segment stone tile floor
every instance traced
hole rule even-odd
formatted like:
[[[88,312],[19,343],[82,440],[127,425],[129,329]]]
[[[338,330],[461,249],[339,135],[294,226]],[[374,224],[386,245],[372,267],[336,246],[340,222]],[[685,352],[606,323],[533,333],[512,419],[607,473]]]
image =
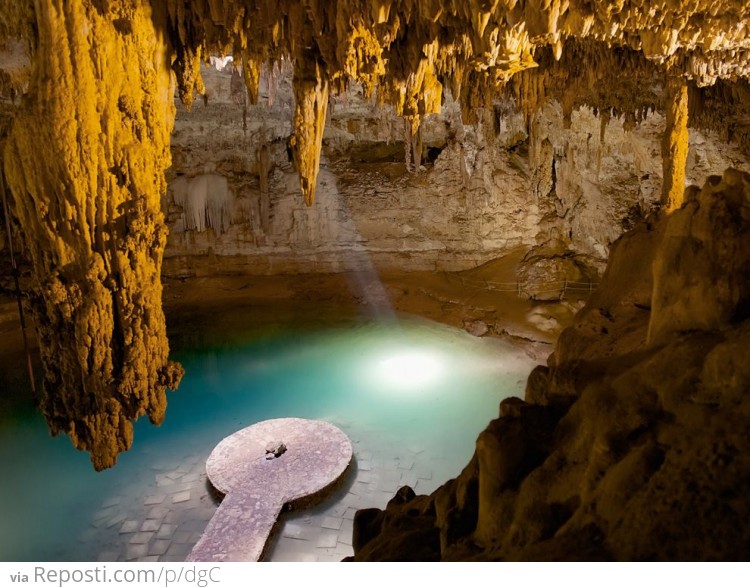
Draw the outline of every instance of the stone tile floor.
[[[401,485],[409,485],[419,494],[430,493],[449,478],[456,476],[470,456],[447,456],[434,447],[424,447],[408,439],[391,438],[377,430],[351,432],[352,426],[331,420],[349,435],[354,449],[354,459],[340,487],[318,504],[303,510],[283,512],[266,547],[264,559],[271,561],[338,561],[352,554],[352,530],[354,514],[360,508],[383,507]],[[213,447],[208,447],[204,453],[195,452],[180,460],[179,466],[156,462],[129,485],[102,503],[92,519],[90,527],[77,539],[91,550],[92,559],[100,561],[184,561],[217,508],[218,502],[206,479],[205,462]]]

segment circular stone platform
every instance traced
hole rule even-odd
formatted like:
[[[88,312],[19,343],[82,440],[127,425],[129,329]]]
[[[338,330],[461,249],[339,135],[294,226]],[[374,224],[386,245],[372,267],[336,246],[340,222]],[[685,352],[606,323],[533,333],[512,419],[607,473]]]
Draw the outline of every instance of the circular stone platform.
[[[337,480],[347,468],[352,458],[352,447],[348,438],[340,429],[326,422],[293,418],[283,418],[261,422],[241,430],[224,439],[216,446],[207,460],[206,471],[213,486],[226,495],[189,557],[187,561],[258,561],[266,542],[279,513],[284,505],[319,492]],[[285,451],[277,454],[266,451],[283,443]]]

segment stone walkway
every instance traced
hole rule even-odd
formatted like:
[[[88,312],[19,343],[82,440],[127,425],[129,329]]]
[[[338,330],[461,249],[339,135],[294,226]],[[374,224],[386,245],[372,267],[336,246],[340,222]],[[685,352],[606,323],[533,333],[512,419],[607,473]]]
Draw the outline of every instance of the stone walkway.
[[[243,429],[221,441],[210,455],[205,469],[213,486],[225,496],[202,536],[188,557],[187,561],[258,561],[283,505],[317,494],[339,479],[351,462],[352,448],[350,441],[341,430],[326,422],[294,418],[285,418],[264,421]]]
[[[448,479],[457,475],[471,457],[446,454],[446,447],[420,442],[373,427],[363,427],[329,416],[324,419],[333,422],[346,433],[352,444],[354,458],[339,488],[317,505],[309,509],[281,513],[262,559],[272,561],[338,561],[352,554],[352,527],[354,514],[358,509],[384,506],[401,485],[410,485],[419,494],[430,493]],[[71,553],[60,552],[61,560],[138,561],[182,562],[187,558],[219,506],[219,499],[212,494],[206,473],[206,464],[211,448],[196,444],[191,447],[180,446],[173,457],[159,455],[150,468],[139,471],[130,482],[102,503],[92,518],[89,528],[71,542]]]

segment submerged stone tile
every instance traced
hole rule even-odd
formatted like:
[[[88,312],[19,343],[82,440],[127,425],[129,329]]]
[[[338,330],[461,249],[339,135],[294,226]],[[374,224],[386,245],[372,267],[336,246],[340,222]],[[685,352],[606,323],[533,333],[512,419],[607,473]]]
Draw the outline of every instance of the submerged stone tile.
[[[148,556],[148,545],[144,544],[131,544],[126,547],[125,558],[127,560],[134,560],[139,558]]]
[[[401,475],[401,486],[409,486],[413,488],[417,481],[416,475],[411,472],[405,472]]]
[[[374,480],[373,479],[371,472],[367,471],[362,471],[357,474],[357,476],[356,480],[359,482],[365,483],[369,483]]]
[[[166,523],[177,525],[182,522],[183,518],[181,513],[170,510],[163,518],[163,522]]]
[[[370,489],[370,485],[361,482],[357,482],[353,484],[348,493],[358,496],[362,496],[367,493]]]
[[[192,548],[192,544],[188,544],[176,543],[173,542],[169,547],[165,555],[177,555],[182,556],[183,559],[189,554]]]
[[[153,505],[160,504],[165,500],[166,496],[165,494],[155,495],[147,496],[144,501],[144,505],[149,506]]]
[[[161,539],[167,539],[172,538],[175,533],[176,527],[175,525],[168,523],[162,523],[158,530],[156,534],[156,538]]]
[[[184,544],[186,543],[190,543],[191,532],[179,531],[174,534],[173,538],[173,542],[178,543]]]
[[[293,538],[298,539],[302,537],[304,530],[302,526],[298,524],[292,523],[287,522],[284,526],[284,528],[282,532],[282,536],[288,538]]]
[[[144,544],[150,541],[154,534],[153,532],[138,532],[133,535],[130,540],[130,544]]]
[[[337,530],[341,528],[342,523],[342,519],[328,516],[323,519],[321,526],[322,528],[329,529]]]
[[[140,531],[149,532],[157,531],[160,527],[161,524],[159,520],[148,519],[143,522],[140,528]]]
[[[324,532],[318,537],[316,543],[316,547],[321,548],[332,548],[336,546],[338,542],[338,533]]]
[[[289,538],[284,538],[277,546],[274,552],[274,561],[300,561],[305,554],[313,553],[315,547],[314,543],[303,539]]]
[[[171,544],[170,540],[164,539],[155,539],[149,547],[148,551],[150,555],[160,556],[165,554],[169,548]]]
[[[172,503],[176,504],[186,502],[190,500],[191,495],[190,491],[183,491],[172,496]]]
[[[140,525],[139,521],[133,520],[126,520],[120,528],[119,533],[123,534],[126,533],[134,533],[139,529]]]
[[[338,539],[339,543],[351,546],[353,542],[353,521],[348,519],[343,521],[341,529],[339,530]]]
[[[170,512],[169,509],[160,506],[156,506],[149,510],[148,514],[148,518],[151,519],[160,521]]]

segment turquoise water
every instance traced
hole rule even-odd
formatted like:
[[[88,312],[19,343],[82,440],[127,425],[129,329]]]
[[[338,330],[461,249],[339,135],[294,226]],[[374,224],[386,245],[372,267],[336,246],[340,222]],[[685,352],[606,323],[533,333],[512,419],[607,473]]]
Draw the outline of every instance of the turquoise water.
[[[216,507],[203,475],[204,459],[222,438],[243,427],[268,418],[294,416],[327,420],[342,428],[352,439],[358,466],[350,483],[356,506],[383,506],[395,487],[406,480],[420,492],[428,492],[459,473],[472,454],[476,436],[497,413],[500,399],[521,392],[532,362],[513,347],[496,340],[475,338],[463,332],[427,321],[405,319],[397,322],[360,324],[344,328],[301,330],[288,327],[274,333],[249,333],[242,343],[219,349],[201,349],[176,355],[187,370],[179,391],[170,394],[166,420],[161,427],[152,427],[145,419],[137,423],[134,444],[113,469],[95,473],[86,454],[76,451],[66,437],[50,438],[42,418],[34,414],[7,415],[0,426],[0,465],[4,474],[0,490],[0,560],[182,559],[197,538]],[[333,512],[345,513],[341,494],[323,506]],[[333,559],[347,549],[344,536],[338,552],[326,552]]]

